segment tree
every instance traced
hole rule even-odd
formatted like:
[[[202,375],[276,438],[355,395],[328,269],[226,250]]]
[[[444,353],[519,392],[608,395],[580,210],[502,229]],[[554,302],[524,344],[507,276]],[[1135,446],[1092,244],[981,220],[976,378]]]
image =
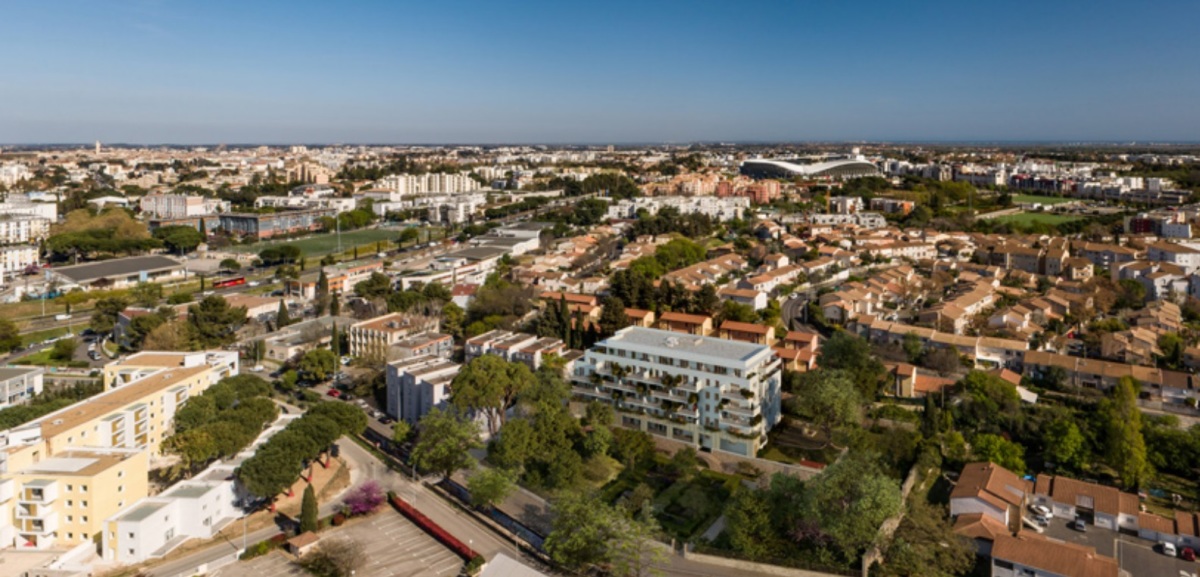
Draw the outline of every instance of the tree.
[[[462,336],[463,323],[465,319],[465,311],[457,304],[453,302],[448,302],[443,305],[441,312],[442,314],[442,330],[454,338],[458,338]]]
[[[280,299],[277,311],[276,320],[276,328],[282,328],[292,324],[292,322],[288,308],[284,299]]]
[[[460,417],[458,413],[452,410],[444,410],[435,407],[421,419],[418,425],[418,440],[412,452],[413,463],[418,468],[433,471],[441,474],[447,479],[457,470],[467,467],[472,461],[469,451],[482,446],[479,440],[478,426],[475,422]]]
[[[580,571],[590,566],[608,563],[613,558],[609,543],[618,539],[617,525],[613,523],[612,508],[591,495],[580,492],[567,492],[552,501],[554,516],[550,533],[546,538],[544,546],[551,559],[571,570]]]
[[[407,421],[399,420],[393,424],[393,432],[392,439],[394,443],[401,444],[407,442],[412,432],[412,428]]]
[[[191,333],[198,348],[206,349],[232,344],[236,339],[236,331],[247,321],[246,307],[230,307],[227,301],[221,296],[214,295],[206,298],[198,304],[190,306],[188,310],[188,321],[191,326]]]
[[[468,488],[472,505],[482,509],[488,509],[507,498],[516,489],[515,480],[512,474],[502,469],[494,468],[480,468],[468,478]]]
[[[1066,418],[1058,418],[1047,425],[1043,433],[1046,449],[1046,456],[1060,466],[1078,470],[1082,466],[1087,455],[1086,446],[1086,440],[1074,422]]]
[[[220,261],[219,265],[218,265],[220,269],[232,272],[240,271],[241,267],[240,262],[233,258],[227,258]]]
[[[507,361],[497,355],[483,355],[472,360],[464,366],[452,381],[451,404],[465,414],[472,411],[482,414],[487,421],[490,434],[495,434],[504,423],[505,413],[515,402],[518,395],[532,385],[535,380],[533,375],[523,363]]]
[[[1184,351],[1186,347],[1186,343],[1182,337],[1176,333],[1166,333],[1159,336],[1158,341],[1158,345],[1162,352],[1162,354],[1159,360],[1159,365],[1171,369],[1178,369],[1183,361]]]
[[[327,379],[336,371],[338,364],[338,360],[331,350],[325,349],[313,349],[306,352],[299,362],[297,367],[301,373],[305,374],[310,380],[319,382]]]
[[[119,313],[125,310],[129,306],[129,301],[121,297],[110,297],[97,300],[91,318],[90,327],[97,333],[103,335],[111,334],[116,324]]]
[[[817,364],[824,369],[839,370],[845,371],[858,390],[865,402],[873,401],[877,396],[881,380],[886,371],[880,361],[873,353],[869,344],[863,339],[855,335],[839,330],[824,342],[818,353]]]
[[[785,546],[772,525],[771,514],[771,507],[764,493],[738,486],[725,506],[724,513],[726,520],[726,533],[733,549],[752,560],[767,560],[778,556]]]
[[[972,452],[975,458],[981,461],[988,461],[1021,475],[1025,470],[1024,453],[1024,447],[995,434],[983,433],[973,437],[971,445]]]
[[[715,287],[711,284],[704,284],[695,294],[693,304],[693,313],[708,316],[714,314],[718,309],[721,303]]]
[[[924,347],[919,337],[916,333],[910,331],[903,336],[902,346],[909,363],[917,363],[922,355]]]
[[[397,240],[397,245],[400,247],[417,241],[420,236],[420,231],[416,228],[409,227],[402,230]]]
[[[338,427],[340,434],[352,435],[361,433],[367,427],[367,419],[365,413],[355,405],[344,403],[321,403],[307,410],[306,417],[315,417],[320,416],[326,418],[335,423]]]
[[[665,550],[655,542],[655,537],[662,531],[648,508],[643,508],[639,515],[626,515],[621,508],[617,507],[616,525],[618,538],[610,543],[611,573],[619,577],[643,577],[662,574],[658,567],[668,562],[668,556]]]
[[[191,350],[191,337],[188,331],[188,326],[185,321],[173,320],[162,324],[150,331],[145,337],[141,347],[146,350],[165,351],[186,351]]]
[[[129,296],[133,299],[134,303],[147,308],[155,307],[162,298],[162,286],[155,283],[144,282],[140,282],[129,290]]]
[[[299,563],[304,570],[319,577],[349,577],[364,565],[367,559],[363,544],[349,539],[325,539],[319,544],[317,549],[304,556]]]
[[[193,251],[204,241],[204,236],[197,230],[191,226],[179,225],[173,226],[166,226],[156,229],[153,234],[154,238],[161,240],[171,251],[183,254]]]
[[[367,279],[356,284],[354,288],[356,294],[361,297],[368,299],[383,298],[392,292],[392,281],[388,276],[378,272],[373,272]]]
[[[318,521],[318,504],[312,484],[311,483],[306,486],[303,494],[300,518],[300,533],[319,530]]]
[[[78,341],[74,338],[66,338],[55,341],[49,353],[50,357],[56,360],[63,361],[69,361],[73,359],[74,353],[78,345]]]
[[[668,463],[668,468],[671,474],[680,480],[686,482],[691,480],[695,475],[700,464],[700,461],[694,448],[686,447],[676,451],[672,456]]]
[[[867,453],[847,453],[806,484],[803,497],[803,518],[815,524],[821,534],[826,536],[847,562],[856,559],[861,551],[873,541],[883,521],[900,512],[903,503],[899,483],[884,474],[876,457]]]
[[[887,563],[876,565],[886,577],[926,576],[931,577],[951,577],[968,574],[974,563],[974,551],[970,540],[954,532],[945,507],[931,504],[923,498],[913,498],[907,512],[885,554]]]
[[[350,510],[351,515],[365,515],[375,511],[378,507],[384,503],[385,498],[384,491],[375,480],[367,480],[356,488],[345,498],[344,503]]]
[[[325,311],[329,305],[330,297],[330,291],[329,282],[323,268],[319,274],[315,295],[314,303],[315,315],[319,317],[324,315]]]
[[[15,349],[21,345],[23,341],[20,335],[18,326],[12,320],[5,318],[0,318],[0,351],[7,352]]]
[[[1142,414],[1137,404],[1138,384],[1132,377],[1125,376],[1121,378],[1105,400],[1100,404],[1100,417],[1104,425],[1103,429],[1108,463],[1116,472],[1121,484],[1128,489],[1137,489],[1152,475],[1152,469],[1148,462],[1146,446],[1142,431]]]
[[[797,398],[803,400],[796,404],[801,414],[810,419],[812,423],[822,431],[828,442],[832,442],[833,431],[843,427],[860,424],[862,416],[862,399],[847,373],[842,371],[823,369],[803,374],[799,380],[800,384],[796,392]]]
[[[605,299],[598,322],[602,336],[610,336],[619,330],[631,324],[628,316],[626,315],[624,302],[618,297],[610,296]]]

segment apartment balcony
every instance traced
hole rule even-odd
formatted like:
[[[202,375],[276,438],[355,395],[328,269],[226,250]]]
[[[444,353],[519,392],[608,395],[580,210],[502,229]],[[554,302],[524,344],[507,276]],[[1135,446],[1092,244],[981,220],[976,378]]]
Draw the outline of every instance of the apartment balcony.
[[[760,437],[763,433],[763,426],[761,422],[757,424],[753,425],[749,423],[739,423],[728,420],[724,420],[725,430],[738,435],[749,437]]]
[[[48,511],[44,517],[36,518],[22,518],[18,516],[17,520],[15,524],[19,532],[32,534],[45,535],[57,531],[59,527],[58,516],[57,512],[46,510]]]
[[[733,388],[729,390],[721,393],[721,399],[729,401],[732,404],[736,404],[751,403],[757,400],[756,398],[758,395],[753,393],[750,389],[745,389]]]
[[[21,492],[18,501],[24,504],[48,505],[56,501],[59,495],[59,487],[57,481],[49,480],[35,480],[25,484]]]
[[[745,405],[733,402],[729,402],[721,406],[721,410],[735,417],[750,418],[759,413],[758,408],[752,404],[745,404]]]

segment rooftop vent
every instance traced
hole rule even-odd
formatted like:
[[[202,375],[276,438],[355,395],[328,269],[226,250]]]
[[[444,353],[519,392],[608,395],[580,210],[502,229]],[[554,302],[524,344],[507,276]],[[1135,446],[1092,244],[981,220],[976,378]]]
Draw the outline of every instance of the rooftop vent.
[[[673,348],[678,346],[679,342],[678,338],[673,336],[664,338],[664,345],[669,348]]]

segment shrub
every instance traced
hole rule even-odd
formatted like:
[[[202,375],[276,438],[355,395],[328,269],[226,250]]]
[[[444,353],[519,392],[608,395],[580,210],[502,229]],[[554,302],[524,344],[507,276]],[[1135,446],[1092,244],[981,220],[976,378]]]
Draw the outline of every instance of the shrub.
[[[376,510],[379,506],[383,504],[385,497],[383,491],[376,481],[372,480],[368,480],[352,491],[350,495],[344,501],[350,511],[350,515],[355,516],[368,514]]]

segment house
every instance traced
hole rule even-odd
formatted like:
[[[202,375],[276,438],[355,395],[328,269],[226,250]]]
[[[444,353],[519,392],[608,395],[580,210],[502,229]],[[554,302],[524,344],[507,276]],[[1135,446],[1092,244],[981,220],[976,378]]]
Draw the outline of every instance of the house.
[[[434,332],[423,332],[404,338],[391,345],[388,350],[387,361],[399,360],[421,356],[430,356],[444,358],[449,358],[453,348],[453,339],[450,335]]]
[[[976,462],[965,465],[950,496],[950,513],[952,517],[972,513],[980,513],[991,517],[1011,530],[1019,525],[1025,503],[1026,495],[1032,492],[1034,488],[1033,484],[1010,471],[993,463],[987,462]]]
[[[320,537],[312,531],[307,531],[289,539],[286,543],[287,551],[297,557],[301,557],[313,549],[320,542]]]
[[[660,329],[702,336],[710,335],[713,331],[712,318],[707,316],[689,314],[674,312],[666,312],[661,315],[658,321],[658,328]]]
[[[1137,531],[1140,503],[1137,495],[1122,492],[1115,488],[1059,476],[1039,474],[1031,498],[1033,503],[1050,508],[1056,518],[1074,519],[1080,516],[1092,516],[1095,526],[1111,530]]]
[[[720,338],[770,346],[775,342],[775,327],[727,320],[723,322],[720,328]]]
[[[654,312],[649,310],[636,309],[632,308],[626,308],[625,312],[628,320],[631,325],[646,328],[653,328],[655,320]]]
[[[390,313],[351,325],[347,331],[350,354],[357,357],[376,355],[385,359],[390,346],[410,335],[429,330],[438,330],[438,319],[400,313]]]
[[[767,293],[751,289],[724,288],[718,291],[718,297],[724,300],[730,300],[745,305],[753,307],[756,312],[767,308],[768,300]]]
[[[1098,554],[1095,548],[1056,540],[1028,531],[1023,531],[1013,535],[1002,535],[997,537],[991,548],[991,576],[996,577],[1118,577],[1121,573],[1116,559]]]
[[[956,379],[939,377],[917,367],[906,363],[900,363],[891,367],[889,372],[893,380],[894,387],[893,392],[897,397],[908,398],[922,398],[928,395],[942,393],[955,385]]]
[[[1162,351],[1158,345],[1158,335],[1151,331],[1140,327],[1135,327],[1128,330],[1111,333],[1106,333],[1101,336],[1101,356],[1107,359],[1113,360],[1128,364],[1151,366],[1155,364],[1156,358],[1162,356]]]

